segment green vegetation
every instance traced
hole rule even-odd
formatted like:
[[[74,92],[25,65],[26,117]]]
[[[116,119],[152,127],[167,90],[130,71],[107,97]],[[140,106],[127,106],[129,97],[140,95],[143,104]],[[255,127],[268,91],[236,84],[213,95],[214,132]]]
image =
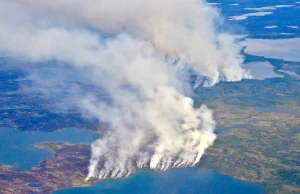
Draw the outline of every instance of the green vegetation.
[[[217,130],[219,134],[215,143],[206,153],[196,167],[215,170],[221,173],[229,175],[241,180],[259,183],[266,193],[300,193],[300,88],[300,81],[295,79],[269,79],[264,81],[248,80],[236,83],[221,83],[212,88],[199,88],[195,97],[195,106],[205,103],[210,108],[214,109],[218,125]],[[39,148],[53,151],[53,158],[42,160],[39,165],[29,171],[13,169],[9,166],[0,165],[0,184],[7,186],[0,192],[5,193],[49,193],[62,188],[79,186],[86,187],[95,184],[95,179],[88,182],[83,181],[86,175],[90,154],[89,146],[57,143],[44,143],[35,145]],[[39,188],[29,187],[27,183],[37,183],[43,186]],[[256,107],[272,109],[257,111]]]
[[[295,80],[272,79],[261,82],[253,80],[230,84],[226,83],[218,84],[215,88],[209,89],[202,88],[197,91],[202,94],[197,99],[197,104],[205,103],[210,107],[214,109],[217,122],[222,127],[237,126],[220,134],[214,145],[208,149],[206,154],[198,165],[199,168],[209,168],[225,174],[233,176],[238,179],[249,181],[261,184],[266,193],[300,193],[300,105],[300,82]],[[265,112],[255,111],[255,107],[265,107],[272,108],[274,112],[269,109]]]

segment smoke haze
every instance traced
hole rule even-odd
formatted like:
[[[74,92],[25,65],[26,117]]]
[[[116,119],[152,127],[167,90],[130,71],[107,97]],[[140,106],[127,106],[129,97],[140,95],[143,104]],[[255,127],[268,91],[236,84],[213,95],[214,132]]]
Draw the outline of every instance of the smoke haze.
[[[105,136],[92,144],[92,154],[87,179],[92,177],[103,178],[109,177],[116,178],[125,177],[134,172],[139,168],[149,168],[159,170],[165,170],[169,168],[193,166],[199,161],[206,148],[213,144],[216,137],[214,133],[215,124],[211,111],[204,104],[199,108],[195,108],[192,100],[187,94],[185,80],[182,76],[184,72],[191,70],[198,74],[198,78],[195,87],[200,83],[206,86],[212,86],[220,81],[238,81],[244,78],[251,78],[250,74],[242,68],[243,58],[239,53],[240,48],[232,35],[216,31],[220,18],[216,9],[208,5],[203,0],[154,0],[150,1],[132,0],[55,0],[51,1],[39,0],[0,0],[0,52],[2,56],[7,56],[21,59],[25,61],[38,62],[55,60],[72,66],[87,79],[89,83],[102,88],[109,93],[113,102],[107,103],[102,101],[92,92],[84,95],[76,101],[84,114],[110,124],[111,128]]]

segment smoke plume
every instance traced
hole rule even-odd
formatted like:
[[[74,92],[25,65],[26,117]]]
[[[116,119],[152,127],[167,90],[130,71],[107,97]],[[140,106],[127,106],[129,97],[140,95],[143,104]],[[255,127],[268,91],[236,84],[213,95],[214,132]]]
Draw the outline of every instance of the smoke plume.
[[[165,170],[169,168],[193,166],[199,161],[206,148],[213,144],[216,137],[214,133],[215,124],[211,111],[204,104],[199,108],[195,108],[192,100],[186,93],[186,79],[182,78],[182,72],[193,71],[199,75],[196,84],[201,83],[205,86],[212,86],[220,81],[238,81],[242,79],[252,77],[242,68],[243,58],[239,53],[240,49],[232,35],[216,31],[220,23],[220,17],[216,9],[208,5],[202,0],[154,0],[150,1],[132,0],[55,0],[51,1],[43,0],[0,0],[0,52],[2,56],[20,58],[25,61],[36,62],[56,60],[72,66],[89,78],[89,82],[106,90],[112,98],[110,103],[100,101],[94,93],[85,94],[78,102],[78,106],[82,109],[82,113],[110,124],[111,128],[105,136],[92,144],[92,154],[87,178],[96,177],[101,179],[109,177],[114,178],[125,177],[134,172],[139,168],[149,168],[159,170]]]

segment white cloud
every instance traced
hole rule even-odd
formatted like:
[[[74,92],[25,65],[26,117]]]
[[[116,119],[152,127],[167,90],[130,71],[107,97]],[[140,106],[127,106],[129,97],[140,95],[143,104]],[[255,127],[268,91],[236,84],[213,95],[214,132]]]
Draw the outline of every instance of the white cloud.
[[[296,35],[293,33],[285,33],[283,32],[278,34],[283,35],[288,35],[286,36],[291,35]]]
[[[299,29],[299,26],[286,26],[289,28],[295,29]]]
[[[279,28],[277,27],[279,26],[273,25],[269,26],[264,26],[264,28],[269,29]]]
[[[222,3],[211,2],[206,4],[213,5],[220,5]]]
[[[254,8],[243,8],[244,10],[257,11],[259,12],[250,13],[246,13],[238,16],[232,16],[231,15],[230,20],[245,20],[249,17],[259,17],[269,15],[274,13],[271,11],[281,8],[287,8],[295,6],[293,5],[277,5],[273,6],[270,6]]]
[[[260,17],[273,14],[272,12],[257,12],[253,13],[249,13],[236,16],[232,16],[231,15],[230,20],[245,20],[249,18],[247,17]]]
[[[263,56],[267,58],[281,59],[289,61],[300,61],[300,54],[299,56],[300,48],[300,38],[291,38],[289,39],[244,39],[246,40],[240,42],[241,45],[246,47],[245,52],[252,55]]]
[[[244,8],[244,10],[249,10],[262,11],[271,10],[275,10],[279,8],[287,8],[295,6],[293,5],[276,5],[274,6],[261,7],[255,8]]]
[[[228,5],[235,6],[239,6],[239,4],[237,3],[232,3],[234,4],[230,4]]]

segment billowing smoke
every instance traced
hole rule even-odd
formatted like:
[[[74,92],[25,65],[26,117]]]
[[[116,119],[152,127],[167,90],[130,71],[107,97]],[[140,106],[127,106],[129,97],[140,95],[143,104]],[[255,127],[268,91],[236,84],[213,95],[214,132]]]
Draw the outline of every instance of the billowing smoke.
[[[218,12],[201,0],[154,0],[150,1],[132,0],[10,0],[0,0],[0,53],[5,56],[17,57],[27,61],[35,62],[56,60],[73,66],[88,77],[91,83],[104,89],[110,94],[112,101],[108,103],[100,100],[92,93],[87,94],[78,101],[83,113],[102,121],[110,123],[111,128],[105,136],[92,144],[92,154],[87,179],[94,177],[103,178],[110,177],[115,178],[124,177],[134,172],[139,168],[149,168],[159,170],[165,170],[169,168],[193,166],[199,161],[206,148],[213,144],[216,137],[214,133],[215,123],[212,116],[212,112],[204,104],[199,108],[195,108],[192,99],[186,95],[185,80],[182,76],[183,72],[192,71],[198,74],[197,83],[201,83],[205,86],[211,86],[220,81],[238,81],[242,79],[252,77],[242,67],[243,58],[239,55],[240,49],[231,35],[215,31],[220,24]]]

